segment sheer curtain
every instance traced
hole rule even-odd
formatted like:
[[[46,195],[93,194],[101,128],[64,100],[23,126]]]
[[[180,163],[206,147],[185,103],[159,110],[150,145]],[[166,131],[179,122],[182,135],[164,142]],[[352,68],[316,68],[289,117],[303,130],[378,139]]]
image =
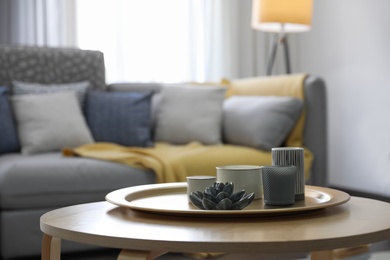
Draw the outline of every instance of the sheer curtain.
[[[101,50],[105,56],[107,82],[147,82],[218,81],[223,77],[234,78],[258,75],[258,59],[265,60],[261,55],[261,45],[255,42],[254,32],[250,26],[251,0],[63,0],[0,0],[0,43],[62,47],[77,47],[85,49]],[[260,47],[260,51],[255,49]]]
[[[191,10],[189,22],[190,34],[191,39],[190,44],[191,64],[191,76],[197,80],[212,81],[218,80],[222,77],[237,77],[238,58],[237,60],[238,52],[238,37],[237,30],[239,26],[238,16],[239,2],[235,0],[215,0],[211,1],[205,0],[194,0],[190,2],[191,6]]]
[[[238,73],[237,44],[238,19],[236,13],[240,0],[115,0],[78,0],[76,4],[77,16],[77,43],[80,48],[89,49],[97,49],[104,52],[107,71],[107,82],[140,82],[144,81],[169,82],[176,82],[192,80],[201,81],[217,81],[224,77],[236,77]]]
[[[132,81],[162,81],[167,82],[183,80],[188,77],[188,65],[186,61],[188,57],[188,23],[187,19],[189,10],[188,1],[182,0],[96,0],[77,1],[77,41],[80,48],[89,49],[97,49],[104,52],[107,71],[107,82]]]
[[[76,46],[75,35],[75,16],[75,0],[57,1],[59,0],[0,0],[0,42],[7,44],[37,45],[40,46],[63,46],[72,47]]]

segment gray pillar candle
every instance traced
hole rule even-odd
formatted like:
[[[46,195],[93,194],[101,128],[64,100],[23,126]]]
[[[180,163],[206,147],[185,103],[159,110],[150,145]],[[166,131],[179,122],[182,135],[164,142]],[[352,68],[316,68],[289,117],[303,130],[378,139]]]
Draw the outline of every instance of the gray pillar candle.
[[[264,203],[267,205],[284,206],[291,205],[295,203],[295,192],[296,166],[286,166],[274,165],[272,166],[263,166],[262,169],[263,195]]]
[[[272,165],[292,165],[296,166],[295,199],[298,200],[305,200],[305,186],[304,163],[304,149],[299,147],[280,147],[276,148],[272,148]]]

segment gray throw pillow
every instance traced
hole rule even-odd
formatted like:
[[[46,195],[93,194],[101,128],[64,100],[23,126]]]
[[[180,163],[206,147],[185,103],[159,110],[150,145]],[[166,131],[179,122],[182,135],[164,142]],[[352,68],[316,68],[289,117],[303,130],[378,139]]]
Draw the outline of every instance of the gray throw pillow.
[[[89,129],[83,116],[81,110],[74,92],[63,92],[61,93],[27,95],[17,95],[12,97],[12,103],[18,127],[18,131],[23,154],[33,154],[54,151],[58,151],[65,147],[74,147],[85,144],[92,143],[93,139]]]
[[[290,97],[270,96],[233,96],[225,100],[224,105],[223,128],[223,134],[225,143],[247,146],[269,151],[272,148],[282,145],[298,119],[302,111],[303,103],[300,99]]]
[[[175,144],[185,144],[193,141],[197,141],[207,145],[214,144],[218,144],[222,142],[221,135],[223,104],[224,97],[226,89],[221,87],[179,86],[166,86],[161,91],[161,100],[158,105],[156,113],[155,140],[158,141],[169,142]]]
[[[24,94],[41,94],[48,93],[65,92],[69,92],[73,91],[76,92],[78,100],[82,108],[84,105],[85,96],[91,84],[87,81],[77,82],[72,83],[50,84],[31,83],[18,81],[12,81],[13,89],[13,94],[17,95]]]

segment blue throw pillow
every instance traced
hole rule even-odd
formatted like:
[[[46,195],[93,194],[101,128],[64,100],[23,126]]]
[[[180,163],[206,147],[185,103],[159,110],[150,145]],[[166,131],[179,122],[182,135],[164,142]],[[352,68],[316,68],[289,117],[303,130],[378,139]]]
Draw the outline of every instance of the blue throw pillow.
[[[145,147],[154,145],[151,135],[151,104],[152,92],[108,92],[90,91],[87,95],[85,111],[87,123],[96,142],[111,142],[126,146],[132,146]]]
[[[13,152],[20,152],[20,145],[19,140],[12,109],[8,94],[8,88],[4,87],[0,87],[0,146],[0,154],[8,153]]]

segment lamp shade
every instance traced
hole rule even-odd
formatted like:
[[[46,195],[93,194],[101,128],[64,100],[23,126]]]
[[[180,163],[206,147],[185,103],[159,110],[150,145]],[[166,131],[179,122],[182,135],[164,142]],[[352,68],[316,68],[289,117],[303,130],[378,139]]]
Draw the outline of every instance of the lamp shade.
[[[313,0],[253,0],[252,13],[252,27],[255,29],[270,32],[280,32],[282,31],[287,33],[292,32],[302,32],[310,30],[311,26],[312,14]]]

